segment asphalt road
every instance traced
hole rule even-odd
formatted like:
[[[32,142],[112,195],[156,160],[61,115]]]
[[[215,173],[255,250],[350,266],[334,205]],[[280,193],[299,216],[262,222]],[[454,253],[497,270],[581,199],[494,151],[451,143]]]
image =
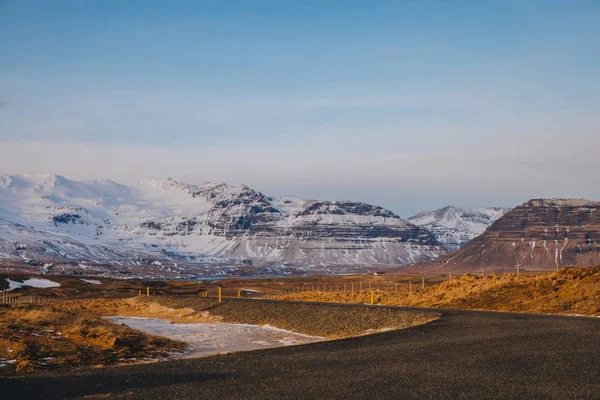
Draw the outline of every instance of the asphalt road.
[[[73,398],[194,399],[420,399],[600,399],[600,319],[525,315],[519,314],[444,310],[441,319],[419,327],[343,340],[194,359],[130,366],[37,373],[0,380],[0,398],[5,399],[69,399]]]

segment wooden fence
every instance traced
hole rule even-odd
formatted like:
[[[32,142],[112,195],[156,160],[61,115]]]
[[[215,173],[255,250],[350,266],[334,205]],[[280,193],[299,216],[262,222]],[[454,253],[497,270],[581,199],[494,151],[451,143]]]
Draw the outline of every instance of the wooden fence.
[[[388,291],[392,292],[407,291],[412,291],[413,287],[415,288],[420,287],[424,289],[426,285],[425,279],[422,277],[421,282],[395,282],[387,281],[385,282],[371,281],[344,283],[307,283],[281,289],[281,294],[287,294],[307,292],[307,293],[314,292],[328,293],[341,292],[361,292],[365,291],[370,292],[377,290],[378,291]]]
[[[43,296],[26,296],[18,294],[12,294],[5,291],[0,293],[0,304],[11,304],[40,303],[53,301],[54,299],[49,297]]]

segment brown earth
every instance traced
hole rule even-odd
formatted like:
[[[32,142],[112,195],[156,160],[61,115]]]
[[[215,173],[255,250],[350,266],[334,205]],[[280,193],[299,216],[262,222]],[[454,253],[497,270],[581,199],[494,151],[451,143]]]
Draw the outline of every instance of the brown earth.
[[[205,293],[212,297],[217,296],[218,288],[222,289],[223,297],[236,297],[241,290],[241,297],[262,297],[279,294],[291,290],[302,291],[320,288],[334,291],[373,287],[371,288],[393,289],[397,285],[407,285],[411,282],[419,284],[424,277],[427,286],[447,280],[447,275],[417,275],[413,274],[368,276],[364,275],[287,277],[283,278],[238,278],[234,277],[225,279],[208,281],[166,280],[162,281],[146,280],[129,280],[110,278],[62,276],[58,275],[0,275],[0,290],[8,287],[4,278],[8,276],[11,280],[21,282],[32,277],[41,277],[62,284],[58,288],[38,288],[26,287],[15,290],[9,292],[11,296],[36,296],[45,298],[66,300],[85,299],[120,299],[136,297],[141,293],[145,297],[148,288],[151,296],[196,296]],[[93,279],[103,282],[99,285],[86,283],[80,279]],[[246,288],[257,292],[244,292]]]
[[[565,266],[577,266],[586,267],[600,264],[600,202],[577,199],[533,199],[507,213],[487,229],[484,233],[456,251],[427,262],[401,267],[397,271],[414,271],[434,273],[461,272],[479,272],[482,267],[489,272],[510,272],[528,270],[544,271],[555,270]]]

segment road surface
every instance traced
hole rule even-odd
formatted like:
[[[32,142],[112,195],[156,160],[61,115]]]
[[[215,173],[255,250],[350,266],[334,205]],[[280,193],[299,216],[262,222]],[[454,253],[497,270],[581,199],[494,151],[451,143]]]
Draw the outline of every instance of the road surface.
[[[423,326],[348,339],[312,344],[141,365],[45,372],[0,379],[0,392],[3,399],[69,399],[73,398],[184,399],[427,399],[600,399],[600,319],[449,310],[444,310],[440,319]]]

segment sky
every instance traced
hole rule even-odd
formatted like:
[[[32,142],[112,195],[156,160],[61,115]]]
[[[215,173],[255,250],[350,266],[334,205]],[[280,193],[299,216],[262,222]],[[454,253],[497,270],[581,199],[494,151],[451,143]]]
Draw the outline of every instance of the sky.
[[[73,179],[106,178],[129,184],[142,180],[172,178],[190,183],[214,181],[248,185],[269,194],[335,200],[357,200],[385,206],[403,217],[451,204],[461,206],[514,206],[537,197],[581,197],[600,201],[600,1],[539,0],[525,1],[329,1],[226,1],[0,0],[0,174],[57,173]]]

